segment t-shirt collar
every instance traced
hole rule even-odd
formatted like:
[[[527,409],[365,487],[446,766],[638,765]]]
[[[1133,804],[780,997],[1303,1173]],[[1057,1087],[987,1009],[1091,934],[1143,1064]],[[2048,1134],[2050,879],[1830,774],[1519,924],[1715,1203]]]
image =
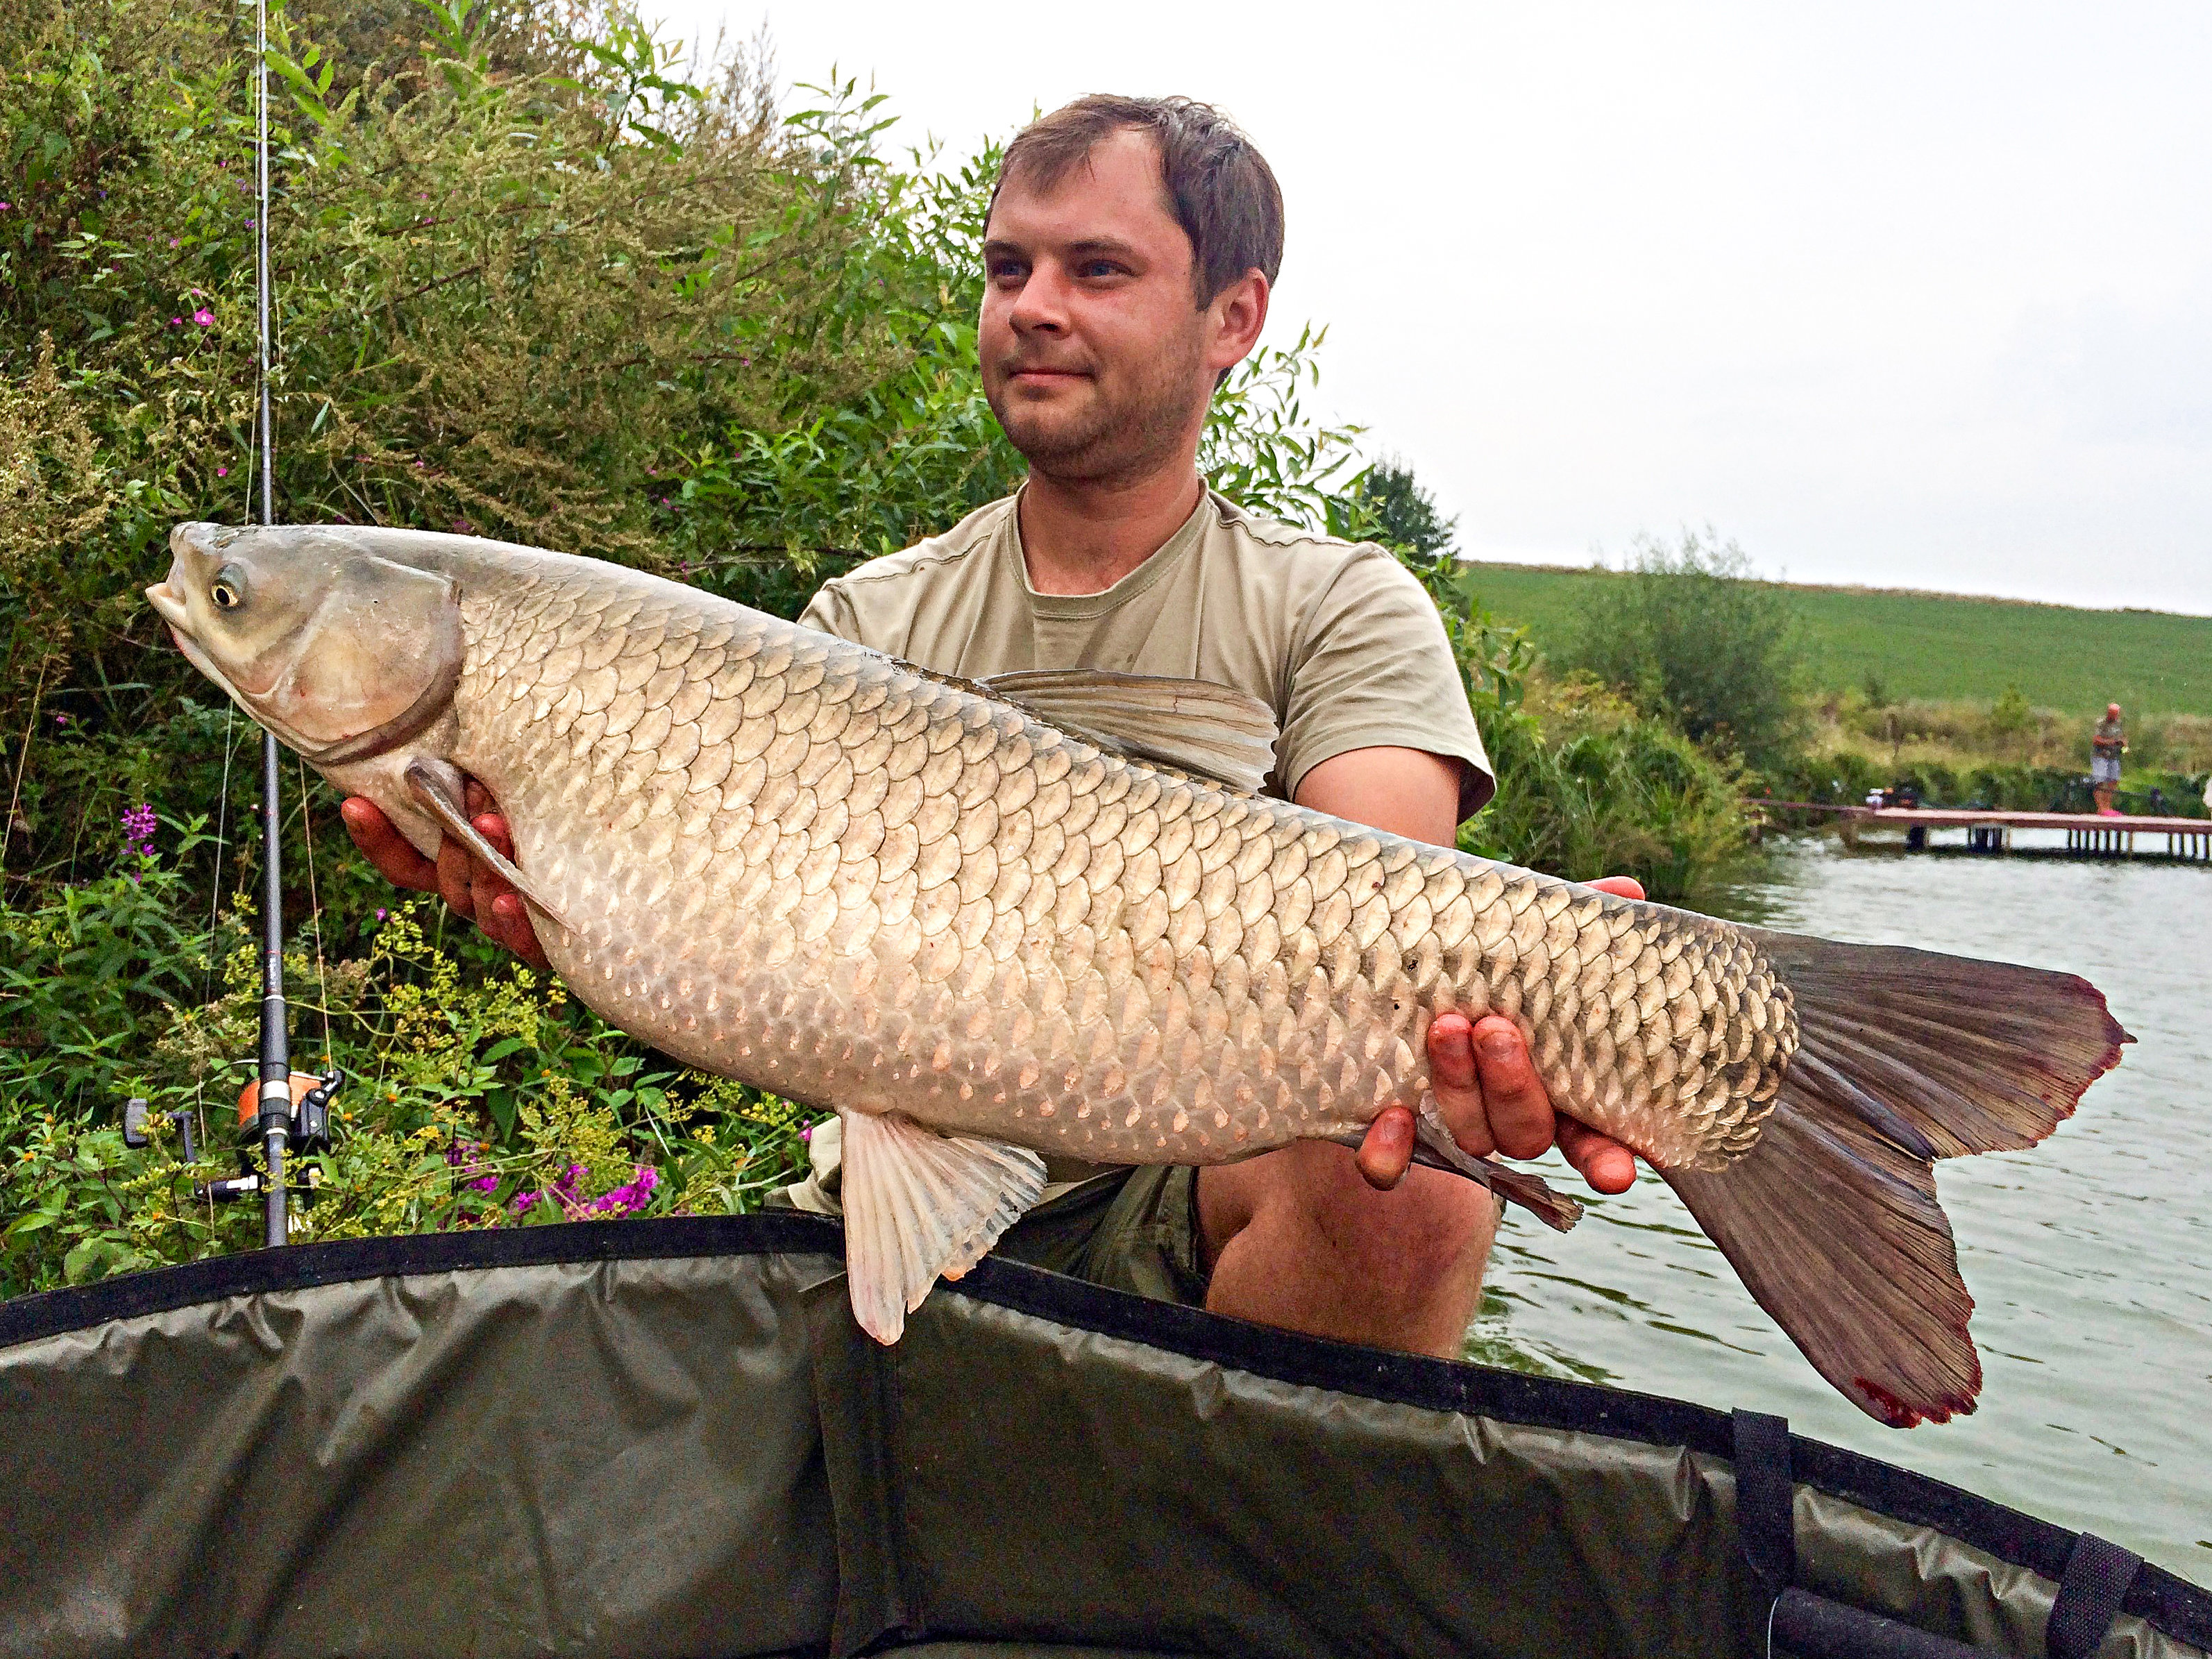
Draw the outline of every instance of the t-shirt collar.
[[[1207,487],[1182,525],[1154,552],[1106,590],[1088,595],[1041,594],[1030,584],[1022,547],[1018,491],[1014,509],[1006,514],[1001,538],[1001,556],[1008,559],[1036,617],[1041,618],[1080,620],[1103,616],[1143,593],[1182,563],[1219,515],[1217,500]]]

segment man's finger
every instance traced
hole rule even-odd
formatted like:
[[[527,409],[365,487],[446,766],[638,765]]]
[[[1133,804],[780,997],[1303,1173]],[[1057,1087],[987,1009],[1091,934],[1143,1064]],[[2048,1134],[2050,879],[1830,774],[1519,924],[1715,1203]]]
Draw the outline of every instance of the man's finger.
[[[1558,1123],[1558,1140],[1562,1154],[1596,1192],[1611,1194],[1625,1192],[1634,1183],[1637,1173],[1634,1156],[1626,1146],[1575,1121],[1562,1118]]]
[[[487,908],[491,901],[515,890],[505,878],[483,860],[471,857],[471,886],[478,909]],[[501,857],[513,863],[514,848],[505,819],[495,813],[487,812],[472,817],[471,825]]]
[[[453,911],[465,919],[474,920],[476,913],[472,881],[474,857],[465,846],[451,836],[442,836],[436,862],[437,890]]]
[[[534,925],[523,899],[511,891],[493,900],[488,908],[480,913],[479,924],[489,936],[539,969],[550,969],[550,963],[534,930]]]
[[[1553,1146],[1556,1121],[1547,1094],[1538,1077],[1519,1029],[1502,1016],[1491,1015],[1476,1023],[1473,1033],[1478,1078],[1490,1132],[1500,1152],[1515,1158],[1535,1158]]]
[[[1401,1182],[1411,1164],[1415,1139],[1415,1123],[1412,1110],[1401,1105],[1387,1108],[1370,1123],[1355,1159],[1363,1179],[1378,1190],[1390,1190]]]
[[[341,803],[341,818],[352,841],[375,869],[398,886],[421,891],[438,890],[437,867],[416,851],[375,803],[363,797],[349,797]]]
[[[1487,1117],[1473,1043],[1473,1024],[1463,1013],[1451,1012],[1438,1016],[1431,1024],[1427,1040],[1432,1087],[1439,1111],[1456,1145],[1474,1157],[1487,1156],[1498,1148]]]

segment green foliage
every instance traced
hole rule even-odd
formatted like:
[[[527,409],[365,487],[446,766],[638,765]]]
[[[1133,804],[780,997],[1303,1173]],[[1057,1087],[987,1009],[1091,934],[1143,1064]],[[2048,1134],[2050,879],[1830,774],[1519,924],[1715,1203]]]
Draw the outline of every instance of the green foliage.
[[[1415,556],[1431,557],[1449,551],[1454,547],[1457,519],[1442,516],[1430,491],[1418,483],[1409,466],[1395,460],[1386,460],[1372,465],[1358,481],[1357,496],[1374,517],[1376,539]]]
[[[413,904],[385,919],[362,957],[335,963],[300,950],[286,961],[301,1018],[295,1048],[350,1078],[337,1099],[333,1146],[306,1161],[295,1237],[307,1240],[454,1227],[527,1224],[595,1215],[739,1212],[803,1169],[805,1116],[788,1102],[678,1068],[642,1048],[511,959],[474,971],[424,928]],[[125,854],[112,872],[59,892],[35,910],[0,913],[0,1295],[15,1294],[258,1244],[258,1209],[208,1202],[198,1189],[240,1167],[231,1138],[258,1008],[258,959],[243,916],[225,916],[213,935],[224,959],[210,963],[208,934],[181,912],[189,891],[157,855]],[[156,1109],[153,1145],[126,1146],[114,1110],[126,1092],[146,1097]],[[191,1115],[198,1158],[187,1162],[167,1114]]]
[[[1747,834],[1741,779],[1730,764],[1586,678],[1553,686],[1534,678],[1535,652],[1526,629],[1500,622],[1482,606],[1479,595],[1485,568],[1443,557],[1416,565],[1443,615],[1498,784],[1496,797],[1461,833],[1460,846],[1471,853],[1585,881],[1608,875],[1634,875],[1653,898],[1674,901],[1693,896],[1709,884],[1742,848]]]
[[[1648,537],[1634,545],[1630,573],[1594,588],[1573,631],[1559,643],[1555,654],[1562,667],[1587,672],[1630,699],[1646,713],[1674,723],[1699,742],[1733,748],[1756,763],[1788,754],[1803,726],[1801,697],[1802,629],[1793,609],[1778,589],[1748,580],[1749,561],[1735,543],[1720,543],[1710,532],[1686,532],[1673,550]]]

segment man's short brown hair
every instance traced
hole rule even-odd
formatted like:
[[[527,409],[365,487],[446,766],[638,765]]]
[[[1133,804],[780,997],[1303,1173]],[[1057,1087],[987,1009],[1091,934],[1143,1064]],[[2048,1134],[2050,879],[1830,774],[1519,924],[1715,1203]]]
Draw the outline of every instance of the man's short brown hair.
[[[1192,243],[1194,301],[1202,308],[1252,268],[1260,270],[1272,285],[1279,271],[1284,241],[1284,210],[1279,185],[1267,161],[1249,139],[1221,112],[1204,103],[1182,97],[1146,98],[1092,94],[1035,120],[1017,136],[1006,152],[993,199],[1008,178],[1019,174],[1044,190],[1054,186],[1107,137],[1121,130],[1148,133],[1159,154],[1168,205]]]

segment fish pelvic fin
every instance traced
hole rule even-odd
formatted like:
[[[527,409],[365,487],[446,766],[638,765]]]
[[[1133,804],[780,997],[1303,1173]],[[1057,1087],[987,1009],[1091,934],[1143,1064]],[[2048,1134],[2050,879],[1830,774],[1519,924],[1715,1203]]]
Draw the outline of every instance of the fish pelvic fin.
[[[1784,1071],[1773,1111],[1751,1152],[1717,1171],[1661,1171],[1761,1304],[1826,1380],[1875,1419],[1901,1428],[1972,1412],[1983,1373],[1967,1326],[1973,1302],[1960,1276],[1953,1233],[1937,1198],[1933,1164],[1942,1158],[2031,1146],[2050,1134],[2130,1040],[2093,986],[2073,975],[1896,947],[1855,946],[1746,928],[1791,993],[1801,1044]]]
[[[957,1279],[972,1268],[1011,1224],[1040,1200],[1046,1182],[1045,1165],[1035,1152],[987,1139],[943,1135],[899,1113],[878,1115],[841,1110],[842,1181],[849,1292],[856,1321],[878,1343],[894,1344],[902,1334],[906,1315],[920,1306],[939,1276]]]
[[[457,775],[450,766],[439,766],[419,757],[408,762],[403,775],[410,791],[445,833],[459,840],[516,890],[537,911],[565,930],[569,927],[562,913],[520,868],[499,853],[467,819]]]

